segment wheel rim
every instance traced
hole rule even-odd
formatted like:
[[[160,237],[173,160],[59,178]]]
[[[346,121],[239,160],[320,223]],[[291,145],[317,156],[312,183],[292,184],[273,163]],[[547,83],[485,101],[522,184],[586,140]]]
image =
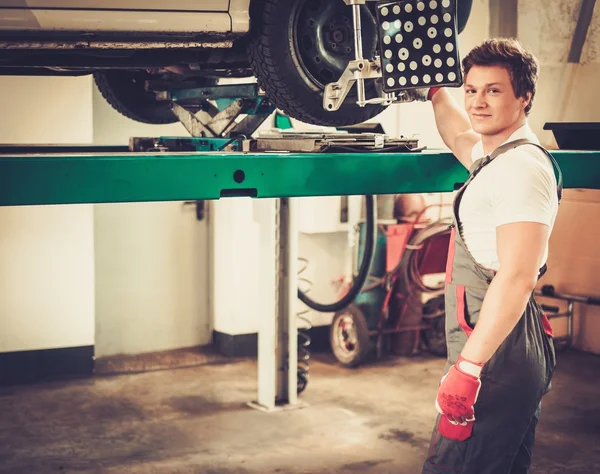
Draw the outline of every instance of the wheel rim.
[[[358,353],[359,349],[358,332],[357,328],[351,315],[345,314],[337,319],[334,331],[334,339],[338,354],[345,359],[352,359],[354,355]]]
[[[345,69],[349,61],[355,59],[352,12],[351,8],[341,1],[323,0],[303,0],[298,3],[296,13],[293,17],[292,34],[296,54],[303,72],[313,84],[323,90],[326,84],[337,81]],[[361,16],[364,56],[369,59],[377,49],[377,37],[376,20],[366,7],[361,7]]]

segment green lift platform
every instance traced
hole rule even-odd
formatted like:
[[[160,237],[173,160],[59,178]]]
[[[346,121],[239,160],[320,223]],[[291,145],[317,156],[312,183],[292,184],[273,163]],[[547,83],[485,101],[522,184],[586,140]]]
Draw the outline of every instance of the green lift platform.
[[[467,176],[467,172],[450,153],[432,150],[415,153],[283,153],[204,152],[140,153],[105,151],[81,152],[74,149],[56,153],[37,153],[33,146],[29,153],[0,155],[0,206],[194,200],[212,200],[229,197],[282,198],[315,196],[414,193],[427,192],[452,192]],[[563,172],[565,188],[600,189],[600,151],[562,151],[552,152]]]

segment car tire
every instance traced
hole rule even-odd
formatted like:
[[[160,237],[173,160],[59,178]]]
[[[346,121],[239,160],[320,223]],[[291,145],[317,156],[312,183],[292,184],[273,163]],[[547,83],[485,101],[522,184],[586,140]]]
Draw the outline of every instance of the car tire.
[[[156,101],[154,94],[145,90],[144,85],[149,76],[146,72],[134,71],[118,71],[102,71],[94,73],[94,80],[101,94],[110,105],[121,114],[135,121],[150,124],[170,124],[179,121],[172,112],[169,103]]]
[[[352,88],[344,102],[337,111],[328,111],[323,108],[323,92],[326,84],[338,80],[350,60],[354,59],[354,42],[352,16],[352,9],[340,0],[255,0],[251,3],[250,12],[251,22],[249,52],[251,66],[260,86],[264,89],[267,96],[276,106],[291,117],[306,123],[325,126],[343,126],[361,123],[381,113],[386,107],[370,104],[364,107],[356,105],[356,87]],[[377,30],[375,17],[366,6],[361,6],[363,33],[363,57],[372,60],[377,48]],[[367,98],[379,96],[375,80],[365,82]]]

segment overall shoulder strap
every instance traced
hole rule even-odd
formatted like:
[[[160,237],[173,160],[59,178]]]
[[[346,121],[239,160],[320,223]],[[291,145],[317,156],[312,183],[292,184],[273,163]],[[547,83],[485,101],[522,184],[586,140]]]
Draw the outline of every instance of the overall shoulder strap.
[[[557,187],[558,201],[560,202],[562,198],[563,184],[563,179],[561,169],[553,156],[545,148],[538,144],[531,141],[531,140],[525,138],[512,141],[501,146],[494,150],[489,156],[488,163],[499,155],[519,146],[524,145],[531,145],[535,146],[541,150],[547,155],[557,172]]]
[[[485,166],[501,154],[506,152],[518,146],[525,144],[535,144],[526,139],[518,139],[504,144],[495,149],[492,153],[476,160],[472,164],[469,170],[469,174],[474,174],[478,172]]]

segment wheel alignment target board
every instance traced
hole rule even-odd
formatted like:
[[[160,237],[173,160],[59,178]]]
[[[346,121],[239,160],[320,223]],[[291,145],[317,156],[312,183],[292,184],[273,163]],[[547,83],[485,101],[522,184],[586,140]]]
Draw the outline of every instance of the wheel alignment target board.
[[[443,86],[458,87],[462,85],[463,81],[458,48],[457,9],[456,0],[403,0],[377,4],[377,13],[384,92],[391,92],[414,88]]]

